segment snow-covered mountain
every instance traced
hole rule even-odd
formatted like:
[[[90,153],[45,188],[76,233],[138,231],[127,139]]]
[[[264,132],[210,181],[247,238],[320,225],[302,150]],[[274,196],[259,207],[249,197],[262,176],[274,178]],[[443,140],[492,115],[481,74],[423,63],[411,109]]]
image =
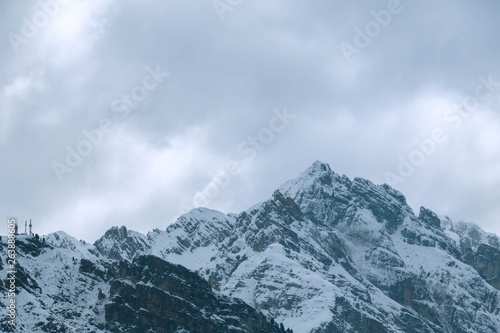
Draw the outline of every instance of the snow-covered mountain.
[[[18,261],[26,281],[19,294],[20,320],[31,332],[49,332],[54,326],[62,332],[85,332],[89,331],[142,332],[138,327],[150,321],[157,323],[174,322],[179,332],[202,332],[177,317],[186,310],[160,310],[146,306],[153,299],[172,299],[176,297],[193,306],[189,315],[206,320],[207,325],[221,325],[205,332],[231,332],[239,327],[245,332],[273,332],[270,328],[249,325],[255,321],[273,328],[274,320],[297,333],[374,332],[500,332],[500,242],[498,237],[483,231],[475,225],[454,222],[422,207],[416,216],[401,193],[387,185],[378,185],[361,178],[350,179],[335,173],[324,163],[316,162],[296,178],[280,186],[270,198],[239,214],[228,215],[204,208],[197,208],[182,216],[164,231],[156,229],[146,235],[115,226],[92,245],[80,242],[61,232],[46,236],[46,243],[25,239],[26,247]],[[168,281],[177,278],[190,287],[183,291]],[[207,297],[217,300],[210,307],[199,301]],[[192,294],[208,296],[190,300]],[[151,299],[140,298],[145,292]],[[160,332],[159,325],[150,329]],[[244,316],[252,312],[251,320]],[[262,320],[261,312],[269,319]],[[209,288],[202,287],[205,280]]]
[[[179,333],[194,332],[207,333],[216,332],[239,333],[252,333],[256,332],[283,333],[287,332],[275,322],[239,299],[228,297],[213,291],[208,282],[195,273],[179,265],[174,265],[154,256],[138,256],[131,262],[106,258],[97,254],[95,247],[77,240],[61,231],[40,240],[33,237],[22,236],[18,238],[17,294],[16,299],[18,315],[16,328],[5,321],[0,322],[0,332],[138,332]],[[0,288],[3,311],[7,302],[7,285],[2,281]],[[0,263],[0,269],[6,277],[7,267]],[[5,250],[5,240],[0,247]]]

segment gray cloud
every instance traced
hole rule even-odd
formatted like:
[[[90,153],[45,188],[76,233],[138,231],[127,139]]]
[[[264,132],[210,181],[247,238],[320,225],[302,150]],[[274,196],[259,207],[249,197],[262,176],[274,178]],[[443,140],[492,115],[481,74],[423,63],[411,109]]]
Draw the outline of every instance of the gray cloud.
[[[60,229],[92,242],[111,226],[124,224],[141,232],[168,226],[194,198],[230,160],[242,161],[248,157],[237,151],[240,144],[269,125],[275,108],[285,108],[297,117],[264,148],[208,205],[212,208],[236,212],[268,197],[275,188],[310,165],[316,158],[328,163],[338,173],[368,178],[378,183],[386,182],[385,172],[397,172],[399,155],[406,157],[437,128],[444,128],[447,138],[404,183],[396,184],[416,210],[421,204],[456,219],[470,220],[498,234],[500,159],[494,148],[500,143],[498,108],[500,91],[493,93],[474,114],[455,130],[442,119],[447,109],[473,93],[480,76],[500,79],[498,33],[500,23],[495,16],[500,6],[495,0],[472,4],[452,1],[430,2],[400,0],[401,12],[347,63],[340,46],[342,42],[354,45],[355,26],[363,30],[373,18],[371,12],[387,9],[389,1],[362,3],[279,1],[245,1],[220,18],[210,2],[104,1],[97,3],[75,0],[61,6],[49,23],[15,53],[8,39],[9,33],[21,34],[24,16],[30,19],[41,10],[38,1],[2,3],[5,19],[0,22],[1,40],[0,67],[0,167],[0,209],[6,217],[33,218],[38,233],[47,233]],[[142,83],[149,65],[171,74],[127,115],[79,165],[59,182],[52,168],[53,161],[64,163],[67,145],[75,149],[85,137],[81,131],[97,129],[101,120],[117,116],[110,104]]]

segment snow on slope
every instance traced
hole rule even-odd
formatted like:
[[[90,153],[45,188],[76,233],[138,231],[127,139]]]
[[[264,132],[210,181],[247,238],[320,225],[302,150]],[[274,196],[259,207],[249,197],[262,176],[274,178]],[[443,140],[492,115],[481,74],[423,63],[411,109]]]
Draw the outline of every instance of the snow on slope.
[[[93,246],[77,240],[62,231],[45,236],[45,244],[27,236],[18,236],[17,241],[18,251],[16,259],[19,265],[17,272],[17,278],[24,282],[18,288],[19,293],[16,297],[18,316],[18,332],[35,332],[35,326],[42,331],[62,332],[66,331],[77,332],[86,332],[93,331],[104,322],[104,315],[99,309],[103,304],[98,299],[99,290],[106,294],[108,288],[105,284],[79,273],[79,264],[81,259],[95,259],[91,252]],[[0,293],[1,303],[6,304],[6,294]],[[1,276],[7,276],[7,266],[0,272]],[[63,325],[56,323],[66,323]],[[1,245],[6,246],[5,242]]]

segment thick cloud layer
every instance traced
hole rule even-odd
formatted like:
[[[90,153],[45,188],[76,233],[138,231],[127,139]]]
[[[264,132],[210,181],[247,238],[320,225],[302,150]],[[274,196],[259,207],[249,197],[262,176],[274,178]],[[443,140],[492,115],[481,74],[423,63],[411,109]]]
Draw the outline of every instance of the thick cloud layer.
[[[367,2],[230,0],[192,1],[45,0],[2,3],[0,70],[0,210],[5,218],[33,219],[34,230],[42,235],[60,229],[91,242],[111,226],[123,224],[142,232],[167,226],[186,210],[198,205],[236,213],[269,196],[274,189],[318,159],[328,163],[337,173],[368,178],[377,183],[388,182],[405,194],[414,210],[423,205],[457,220],[472,221],[500,235],[500,157],[496,148],[500,145],[500,85],[498,1],[469,2],[392,0]]]

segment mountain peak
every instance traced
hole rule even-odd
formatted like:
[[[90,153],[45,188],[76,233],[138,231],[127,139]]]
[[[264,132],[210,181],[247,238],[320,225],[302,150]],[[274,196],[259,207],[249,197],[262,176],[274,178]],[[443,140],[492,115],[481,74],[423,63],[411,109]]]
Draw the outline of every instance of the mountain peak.
[[[126,227],[122,225],[121,227],[116,226],[112,226],[111,228],[106,231],[103,237],[108,238],[112,238],[121,241],[128,237],[128,231]]]
[[[329,165],[318,160],[317,160],[308,168],[300,174],[297,178],[290,180],[277,189],[286,196],[294,198],[300,193],[307,189],[326,186],[327,188],[336,187],[334,183],[341,184],[350,182],[346,176],[341,177],[341,176],[332,171]]]
[[[330,167],[329,165],[318,160],[316,160],[312,165],[299,175],[296,179],[311,180],[322,180],[323,183],[329,183],[329,181],[325,179],[334,176],[338,176]]]
[[[313,164],[307,169],[310,170],[328,171],[332,171],[331,170],[330,166],[326,163],[323,162],[319,160],[317,160],[313,162]]]
[[[133,230],[129,230],[124,226],[119,227],[113,226],[105,232],[105,234],[94,243],[95,248],[102,254],[114,259],[123,260],[131,260],[136,254],[145,252],[149,249],[145,236]]]
[[[219,211],[203,207],[200,207],[192,209],[190,211],[184,214],[179,217],[179,220],[192,219],[207,219],[208,216],[212,219],[218,219],[216,218],[222,219],[227,218],[225,214]]]

